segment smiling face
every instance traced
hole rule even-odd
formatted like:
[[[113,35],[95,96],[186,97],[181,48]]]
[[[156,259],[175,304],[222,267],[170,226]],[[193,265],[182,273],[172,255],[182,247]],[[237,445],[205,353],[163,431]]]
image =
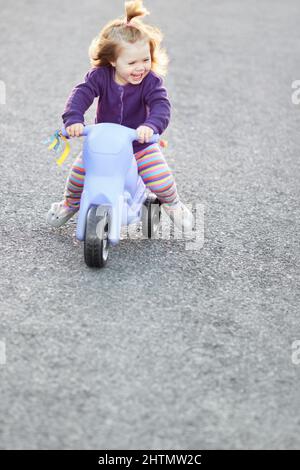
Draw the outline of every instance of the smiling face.
[[[140,84],[151,69],[151,57],[149,43],[142,41],[138,41],[135,43],[126,43],[122,49],[116,61],[117,62],[111,62],[111,66],[115,67],[115,80],[118,84],[125,85],[129,83],[134,84]]]

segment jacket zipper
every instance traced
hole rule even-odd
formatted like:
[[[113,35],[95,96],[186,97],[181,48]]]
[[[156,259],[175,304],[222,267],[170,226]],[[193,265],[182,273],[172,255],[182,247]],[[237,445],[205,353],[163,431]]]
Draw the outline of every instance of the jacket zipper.
[[[120,124],[122,124],[123,116],[123,97],[124,91],[122,88],[121,95],[121,115]]]

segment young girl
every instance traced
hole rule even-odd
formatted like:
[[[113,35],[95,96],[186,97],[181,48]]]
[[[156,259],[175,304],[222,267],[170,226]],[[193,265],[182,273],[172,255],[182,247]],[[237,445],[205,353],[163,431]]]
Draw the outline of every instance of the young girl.
[[[186,232],[190,232],[193,225],[193,215],[179,198],[174,178],[158,144],[147,144],[154,133],[162,134],[169,124],[170,116],[170,103],[161,76],[166,74],[168,59],[166,52],[160,46],[163,36],[158,28],[145,24],[138,18],[150,13],[142,6],[142,0],[125,1],[125,18],[110,21],[92,42],[89,49],[90,60],[93,67],[85,76],[84,82],[75,86],[68,99],[62,117],[66,130],[70,137],[78,137],[82,134],[84,126],[84,114],[97,96],[99,98],[95,123],[106,122],[117,123],[137,130],[139,140],[133,142],[134,155],[136,159],[139,173],[148,189],[154,193],[161,202],[164,210],[175,224]],[[81,153],[73,164],[66,183],[63,200],[52,204],[47,216],[47,222],[54,227],[60,227],[78,211],[83,187],[85,173]]]

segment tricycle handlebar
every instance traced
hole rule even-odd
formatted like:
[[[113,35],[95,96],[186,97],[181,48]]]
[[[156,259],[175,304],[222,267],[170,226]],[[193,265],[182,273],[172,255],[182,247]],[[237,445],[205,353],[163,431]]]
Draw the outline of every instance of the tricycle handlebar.
[[[90,125],[88,125],[84,126],[83,132],[81,136],[87,136],[92,128],[96,125],[94,124]],[[148,143],[150,144],[153,143],[158,143],[160,138],[160,135],[158,134],[153,134],[153,135],[149,141]],[[139,139],[137,132],[135,129],[130,129],[132,132],[131,136],[133,137],[132,140],[133,141],[138,141]],[[65,137],[69,139],[70,137],[66,130],[64,126],[62,126],[61,130],[61,134]]]

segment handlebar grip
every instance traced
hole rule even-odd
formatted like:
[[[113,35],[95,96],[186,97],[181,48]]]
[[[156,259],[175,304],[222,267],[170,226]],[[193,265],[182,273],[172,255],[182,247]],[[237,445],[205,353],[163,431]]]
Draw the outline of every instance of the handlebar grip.
[[[65,137],[69,139],[70,137],[66,130],[64,125],[62,125],[61,130],[61,134]],[[84,129],[82,134],[81,135],[81,136],[85,136],[89,133],[88,132],[90,126],[88,125],[83,127],[85,128]]]
[[[158,134],[153,134],[152,138],[150,139],[149,143],[158,143],[160,138],[160,135]]]
[[[62,125],[61,129],[60,133],[61,131],[62,136],[63,136],[69,139],[70,137],[66,130],[64,125]]]
[[[153,134],[149,141],[146,143],[150,144],[154,143],[158,143],[160,139],[160,135],[158,134]],[[138,141],[139,139],[139,138],[137,134],[136,133],[136,138],[133,140]]]

